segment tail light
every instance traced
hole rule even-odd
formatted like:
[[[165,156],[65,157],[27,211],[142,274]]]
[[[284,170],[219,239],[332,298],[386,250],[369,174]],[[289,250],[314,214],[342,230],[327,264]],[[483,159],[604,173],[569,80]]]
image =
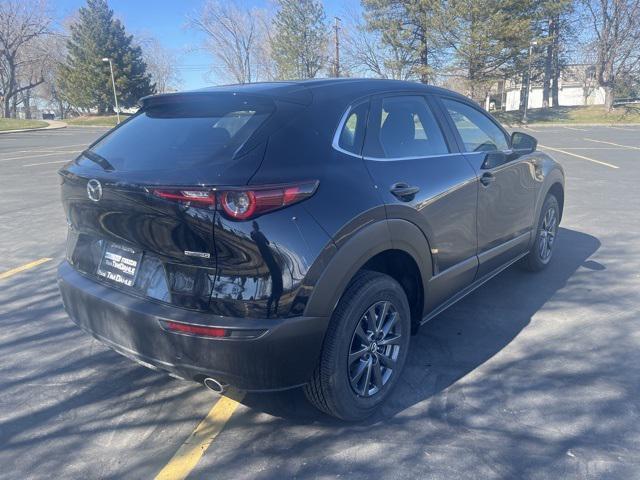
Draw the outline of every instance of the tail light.
[[[153,190],[153,193],[157,196],[165,199],[183,202],[188,202],[203,206],[206,205],[215,205],[215,196],[212,191],[204,190],[189,190],[167,189],[162,189],[160,190]]]
[[[247,220],[265,213],[285,207],[301,201],[313,195],[318,187],[318,181],[310,181],[292,184],[280,185],[257,186],[248,188],[218,188],[212,189],[204,188],[190,189],[166,188],[153,190],[153,194],[164,199],[193,204],[197,206],[213,206],[217,203],[219,208],[227,217],[237,220]]]

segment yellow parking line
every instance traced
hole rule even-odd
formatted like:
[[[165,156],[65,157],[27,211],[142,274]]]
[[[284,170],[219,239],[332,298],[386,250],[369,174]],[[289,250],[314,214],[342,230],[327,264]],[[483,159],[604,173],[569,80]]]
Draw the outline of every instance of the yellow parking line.
[[[554,151],[585,160],[615,169],[621,168],[618,166],[601,161],[573,153],[560,149],[539,144],[538,146],[544,149]]]
[[[619,147],[630,149],[640,150],[640,147],[635,146],[631,146],[619,144],[612,142],[599,140],[588,138],[584,138],[584,140],[605,144],[607,144]]]
[[[42,258],[26,264],[6,271],[1,273],[0,274],[0,280],[8,278],[16,274],[27,270],[36,267],[53,259],[50,258]]]
[[[154,480],[178,480],[185,479],[198,463],[202,456],[217,436],[222,430],[238,406],[244,394],[236,394],[237,400],[224,396],[221,397],[211,409],[205,418],[202,420],[169,461],[157,475]]]

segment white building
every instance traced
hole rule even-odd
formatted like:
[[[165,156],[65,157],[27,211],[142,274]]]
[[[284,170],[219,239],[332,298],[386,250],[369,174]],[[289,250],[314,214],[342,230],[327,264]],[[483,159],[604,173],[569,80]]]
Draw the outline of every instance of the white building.
[[[559,81],[559,90],[558,94],[559,106],[572,106],[603,105],[605,100],[605,93],[603,88],[598,86],[595,77],[595,70],[593,66],[585,65],[568,65],[563,69]],[[510,111],[520,109],[521,85],[507,80],[503,94],[505,110]],[[529,96],[528,109],[542,108],[543,86],[534,83],[531,88]]]

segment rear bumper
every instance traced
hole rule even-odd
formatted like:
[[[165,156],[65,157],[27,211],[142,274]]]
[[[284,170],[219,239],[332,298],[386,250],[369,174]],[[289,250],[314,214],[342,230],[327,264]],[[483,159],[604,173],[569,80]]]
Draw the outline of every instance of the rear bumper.
[[[279,319],[252,319],[217,316],[173,307],[127,294],[92,280],[74,270],[66,261],[58,268],[58,283],[65,308],[74,323],[108,346],[122,354],[145,364],[187,379],[200,380],[208,376],[243,390],[256,391],[280,390],[295,387],[307,382],[317,364],[328,319],[323,317],[298,317]],[[175,321],[231,329],[265,330],[259,337],[250,339],[206,338],[170,332],[161,327],[163,321]]]

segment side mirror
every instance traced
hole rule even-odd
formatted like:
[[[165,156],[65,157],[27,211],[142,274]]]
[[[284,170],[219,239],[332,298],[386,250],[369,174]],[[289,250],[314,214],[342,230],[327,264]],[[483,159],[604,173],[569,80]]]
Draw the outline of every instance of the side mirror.
[[[519,132],[514,132],[511,136],[511,147],[514,152],[522,155],[532,153],[536,150],[537,146],[537,140],[532,136],[525,133]]]

